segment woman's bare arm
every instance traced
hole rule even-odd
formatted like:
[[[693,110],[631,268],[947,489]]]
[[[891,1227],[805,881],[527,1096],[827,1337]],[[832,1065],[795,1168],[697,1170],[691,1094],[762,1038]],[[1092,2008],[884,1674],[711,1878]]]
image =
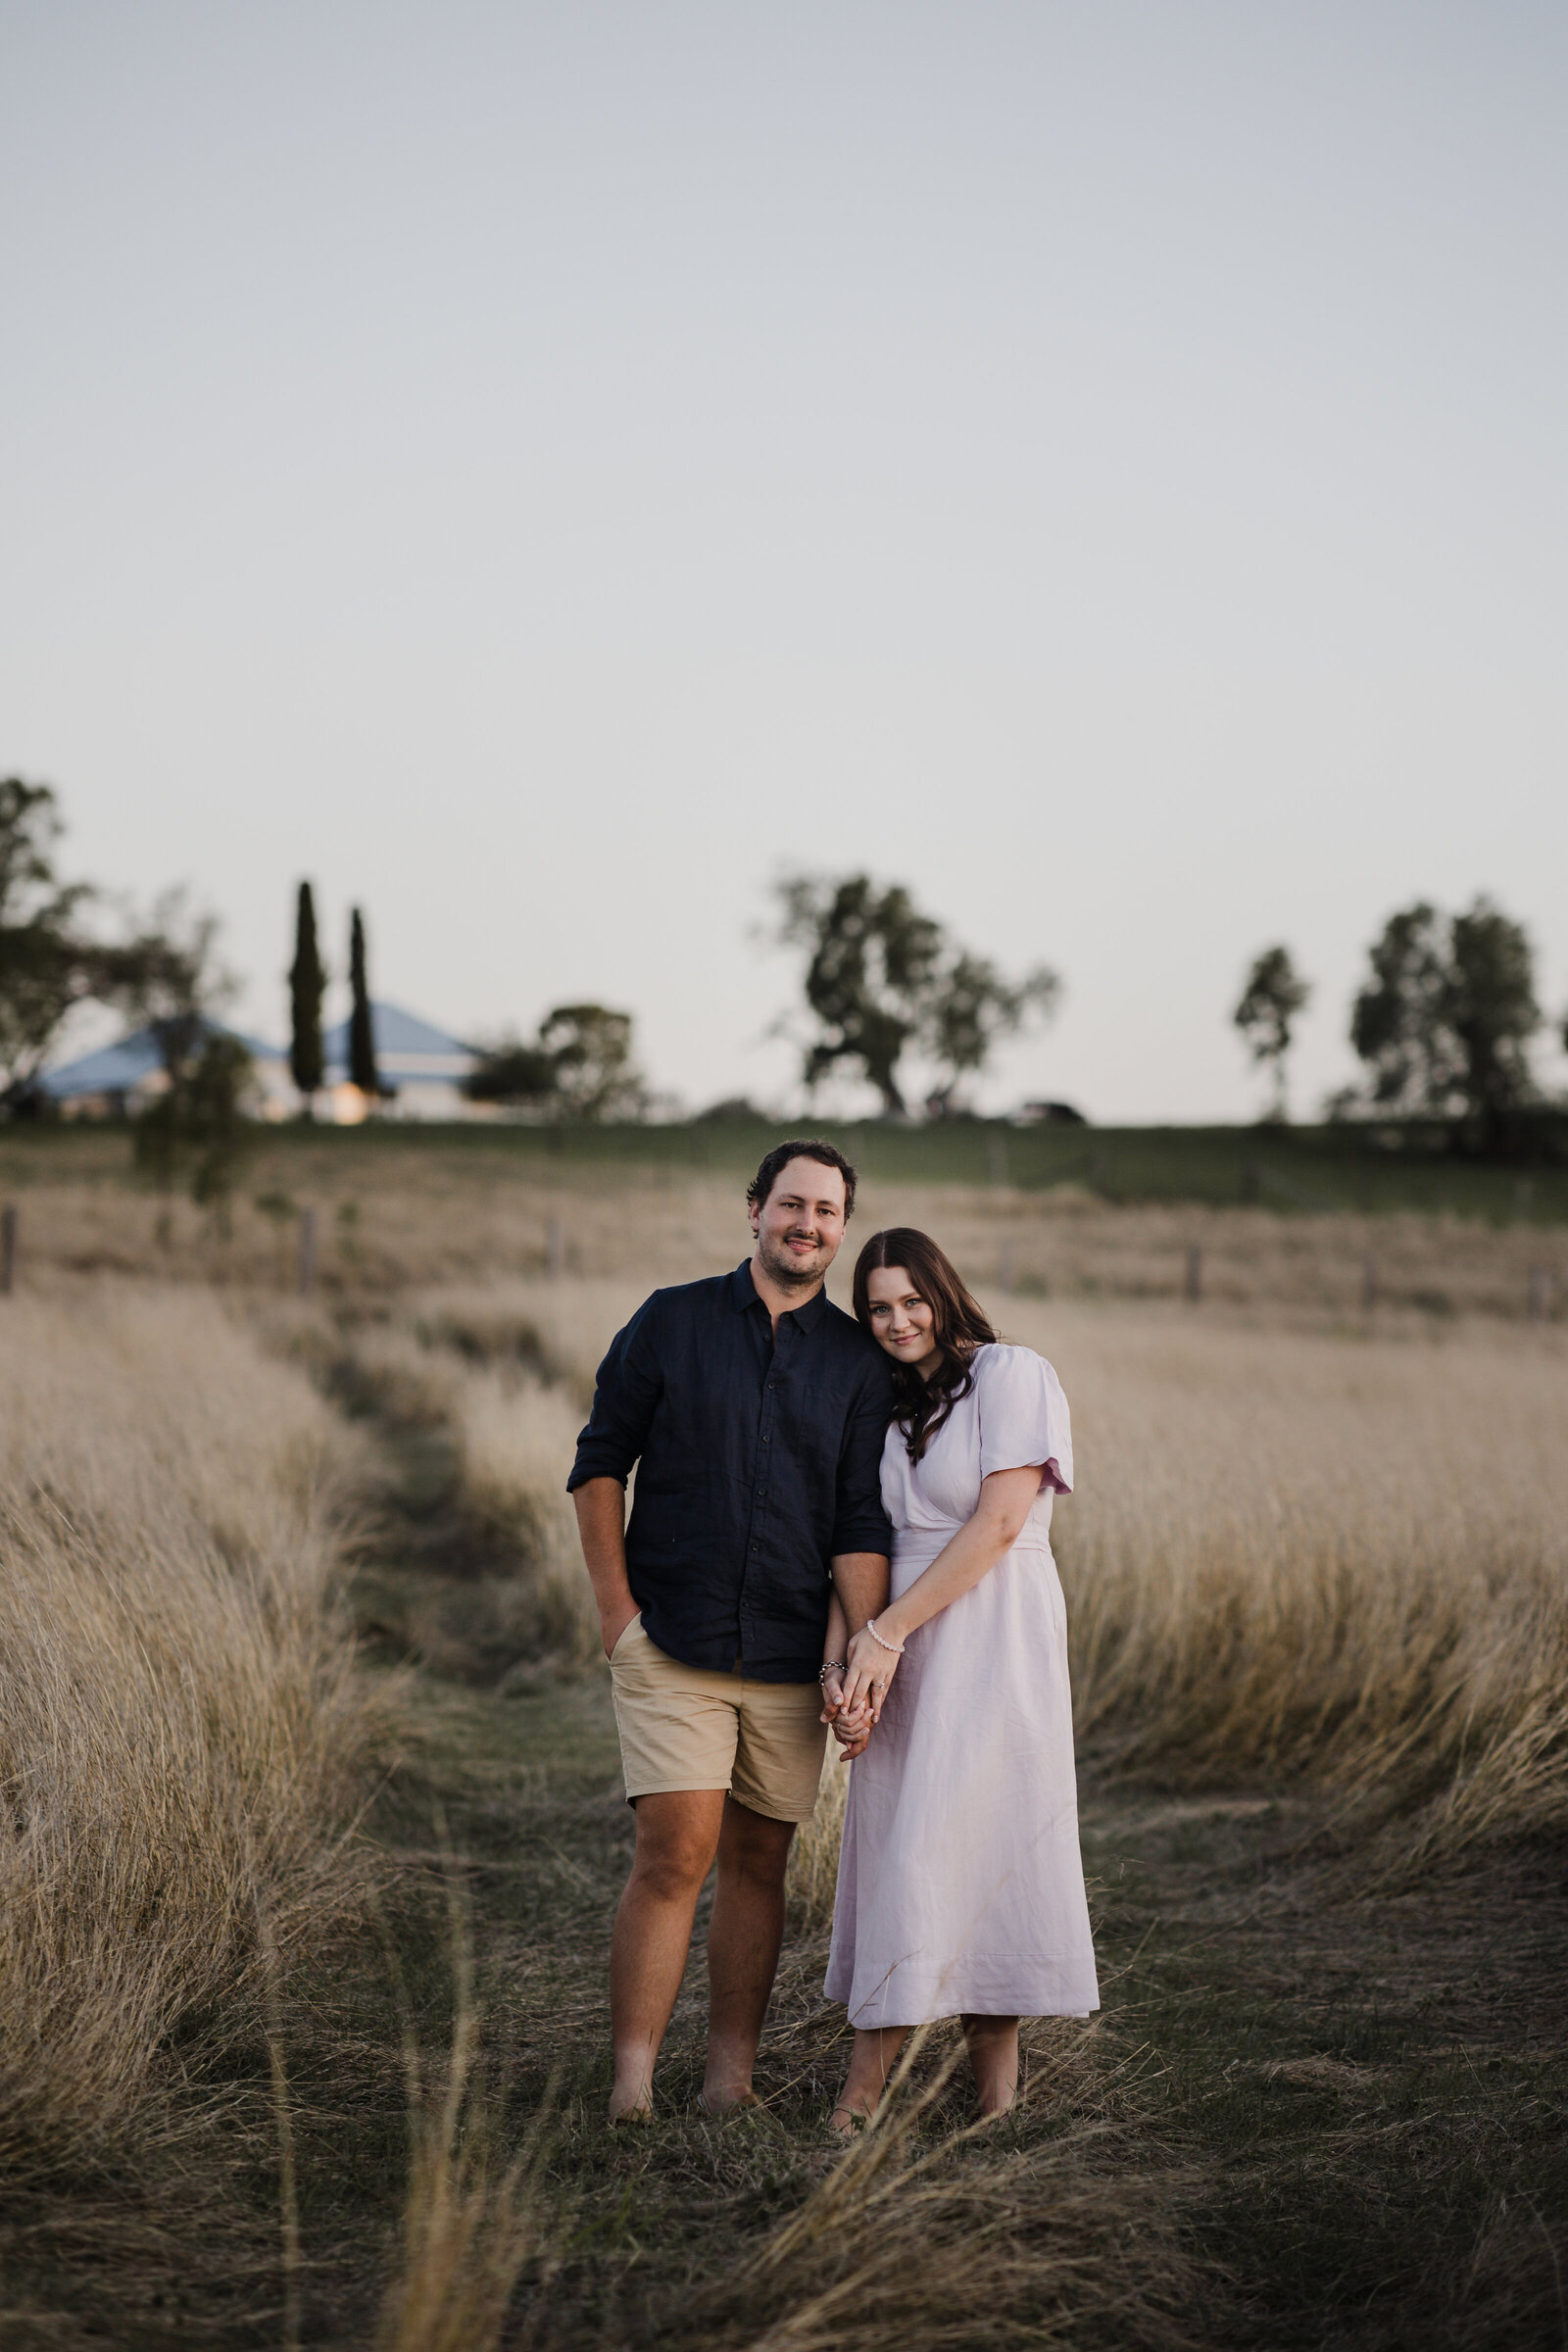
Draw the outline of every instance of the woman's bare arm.
[[[905,1593],[876,1616],[876,1627],[887,1644],[902,1644],[909,1635],[982,1580],[1012,1547],[1039,1494],[1043,1464],[992,1473],[983,1481],[977,1509]],[[883,1646],[867,1628],[853,1638],[848,1652],[849,1670],[844,1679],[843,1704],[851,1710],[868,1698],[874,1721],[880,1714],[881,1697],[898,1665],[897,1649]],[[874,1678],[884,1689],[871,1690]]]

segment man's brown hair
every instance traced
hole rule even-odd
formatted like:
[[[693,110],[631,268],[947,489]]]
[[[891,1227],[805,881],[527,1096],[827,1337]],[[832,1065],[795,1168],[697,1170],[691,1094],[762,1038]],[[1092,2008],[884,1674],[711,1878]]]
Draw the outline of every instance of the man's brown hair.
[[[776,1145],[764,1155],[747,1191],[748,1205],[764,1205],[778,1177],[791,1159],[801,1157],[837,1169],[844,1179],[846,1222],[854,1212],[858,1175],[854,1167],[834,1146],[816,1139],[795,1139]]]

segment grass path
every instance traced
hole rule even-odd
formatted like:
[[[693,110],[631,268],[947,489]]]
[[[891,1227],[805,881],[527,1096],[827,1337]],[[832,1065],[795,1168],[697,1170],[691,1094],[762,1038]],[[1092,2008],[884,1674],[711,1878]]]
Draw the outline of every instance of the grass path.
[[[1029,2100],[1003,2133],[942,2149],[967,2114],[956,2077],[912,2128],[904,2158],[929,2156],[931,2268],[1005,2207],[1005,2244],[994,2250],[999,2295],[964,2319],[932,2277],[927,2314],[905,2278],[901,2341],[998,2342],[1010,2323],[1047,2341],[1300,2347],[1561,2346],[1568,2332],[1552,2239],[1568,2207],[1568,2082],[1562,1874],[1538,1853],[1403,1892],[1367,1893],[1324,1842],[1322,1808],[1256,1795],[1192,1801],[1089,1788],[1083,1823],[1106,1994],[1100,2026],[1032,2028]],[[443,1842],[466,1893],[491,2065],[514,2138],[548,2099],[544,2244],[517,2307],[551,2343],[851,2342],[864,2328],[792,2334],[786,2315],[823,2285],[852,2279],[858,2253],[853,2206],[814,2262],[746,2282],[746,2264],[827,2181],[837,2157],[820,2118],[844,2058],[843,2016],[820,2003],[822,1937],[791,1937],[759,2073],[764,2110],[716,2125],[697,2116],[705,1981],[699,1941],[662,2065],[659,2122],[636,2135],[605,2131],[607,1927],[631,1850],[605,1681],[515,1681],[505,1695],[422,1676],[413,1693],[416,1751],[381,1804],[374,1834],[434,1880]],[[417,1968],[425,2031],[438,2034],[449,1974],[436,1908]],[[934,2078],[945,2050],[939,2034],[920,2064]],[[890,2227],[868,2216],[861,2253]],[[906,2262],[922,2254],[900,2219]]]

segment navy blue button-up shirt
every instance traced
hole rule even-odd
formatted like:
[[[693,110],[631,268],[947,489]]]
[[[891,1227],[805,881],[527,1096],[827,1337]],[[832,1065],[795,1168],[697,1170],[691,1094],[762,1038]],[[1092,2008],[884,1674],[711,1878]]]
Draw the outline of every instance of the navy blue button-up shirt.
[[[874,1342],[822,1293],[779,1319],[776,1342],[747,1260],[733,1274],[656,1292],[616,1337],[599,1369],[591,1417],[579,1440],[569,1490],[597,1477],[638,1477],[626,1541],[627,1574],[649,1637],[660,1649],[694,1667],[727,1671],[740,1659],[753,1679],[782,1683],[815,1681],[821,1662],[832,1556],[849,1552],[891,1553],[891,1528],[880,1498],[879,1465],[894,1399],[889,1365]]]

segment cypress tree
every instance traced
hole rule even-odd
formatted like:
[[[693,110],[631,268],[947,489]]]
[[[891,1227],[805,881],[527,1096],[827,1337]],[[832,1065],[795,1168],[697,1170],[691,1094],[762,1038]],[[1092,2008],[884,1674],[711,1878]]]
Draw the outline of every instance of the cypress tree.
[[[327,976],[318,952],[313,896],[309,881],[299,884],[295,954],[289,976],[291,1006],[290,1072],[303,1100],[305,1116],[313,1116],[312,1099],[322,1084],[325,1073],[320,1013]]]
[[[367,973],[365,928],[360,908],[352,909],[350,962],[352,1001],[349,1041],[349,1075],[353,1084],[369,1100],[378,1098],[380,1089]]]

